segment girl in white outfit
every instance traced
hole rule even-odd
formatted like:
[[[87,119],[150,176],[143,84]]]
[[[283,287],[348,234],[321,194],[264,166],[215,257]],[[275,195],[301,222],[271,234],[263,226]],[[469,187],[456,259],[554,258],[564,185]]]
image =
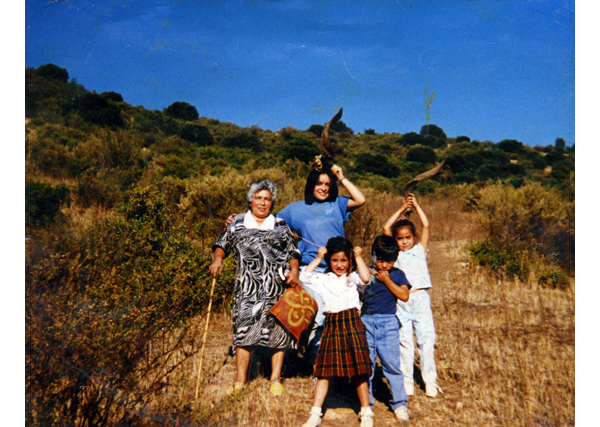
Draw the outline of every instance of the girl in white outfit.
[[[426,259],[430,234],[429,221],[413,194],[409,194],[405,199],[400,209],[392,215],[384,226],[384,234],[392,236],[396,239],[400,250],[395,266],[403,271],[411,285],[410,296],[407,302],[398,300],[397,315],[401,323],[400,336],[401,369],[404,375],[405,388],[407,396],[414,395],[414,359],[415,349],[413,335],[413,330],[415,335],[420,357],[420,366],[428,397],[436,397],[439,389],[436,383],[437,373],[434,357],[435,331],[428,289],[432,286]],[[422,224],[421,238],[418,242],[414,223],[404,218],[397,220],[411,208],[415,209]]]

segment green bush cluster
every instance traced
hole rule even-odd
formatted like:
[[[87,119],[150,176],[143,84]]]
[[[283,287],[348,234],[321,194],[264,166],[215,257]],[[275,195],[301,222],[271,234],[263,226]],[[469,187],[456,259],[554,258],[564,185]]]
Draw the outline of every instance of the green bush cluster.
[[[70,191],[65,184],[60,184],[53,186],[49,184],[33,181],[26,181],[25,186],[25,214],[26,224],[30,226],[36,225],[43,226],[50,222],[59,214],[61,206],[70,204]]]
[[[483,241],[471,244],[468,247],[471,254],[471,258],[476,264],[489,267],[492,271],[501,274],[510,279],[517,277],[521,280],[525,280],[529,277],[530,269],[524,251],[519,249],[520,243],[514,239],[501,241],[489,238]]]
[[[500,251],[512,246],[522,248],[530,260],[538,257],[544,262],[557,264],[569,272],[574,271],[575,261],[575,214],[574,201],[566,199],[560,191],[554,188],[548,189],[538,183],[527,183],[518,188],[498,184],[486,186],[476,191],[472,201],[478,212],[478,221],[488,233],[489,241],[486,246],[497,246]]]
[[[168,383],[168,374],[181,363],[165,365],[165,358],[174,351],[181,350],[186,342],[186,327],[189,319],[202,313],[208,301],[211,278],[208,272],[211,257],[192,245],[187,229],[173,226],[165,220],[165,203],[154,188],[136,188],[129,193],[121,209],[123,216],[105,224],[97,223],[77,234],[57,233],[40,238],[26,248],[26,423],[30,425],[131,425],[135,417],[135,409],[159,397]],[[230,264],[215,290],[214,305],[227,307],[230,302],[232,273]],[[148,344],[168,331],[177,331],[178,340],[163,342],[163,346],[150,352]],[[187,358],[195,353],[187,350]]]
[[[568,288],[569,284],[569,278],[565,271],[557,267],[551,267],[542,270],[539,275],[538,282],[542,286],[560,289]]]

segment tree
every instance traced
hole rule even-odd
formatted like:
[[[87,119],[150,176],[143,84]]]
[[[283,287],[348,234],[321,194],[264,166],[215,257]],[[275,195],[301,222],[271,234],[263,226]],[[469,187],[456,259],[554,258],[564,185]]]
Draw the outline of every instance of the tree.
[[[462,142],[469,142],[471,141],[469,137],[467,136],[458,136],[457,135],[456,140],[457,143]]]
[[[389,162],[388,157],[381,154],[373,154],[365,152],[357,154],[355,163],[354,172],[358,174],[369,173],[382,176],[388,178],[395,178],[399,176],[400,170],[397,166]]]
[[[209,132],[208,128],[198,123],[184,123],[180,128],[178,134],[184,139],[195,144],[202,146],[206,146],[214,144],[214,139],[210,132]]]
[[[62,82],[67,83],[69,79],[69,75],[66,69],[60,67],[54,64],[50,63],[41,66],[36,69],[37,74],[41,76],[49,79],[53,79]]]
[[[429,124],[422,126],[420,133],[422,136],[431,135],[441,140],[446,141],[447,137],[447,136],[443,130],[438,126],[434,124]]]
[[[410,132],[405,134],[404,134],[399,138],[398,143],[401,145],[408,146],[412,146],[418,144],[424,145],[425,144],[425,140],[423,136],[415,132]]]
[[[307,131],[313,133],[316,137],[320,138],[324,129],[324,125],[314,124],[310,126]]]
[[[406,161],[426,164],[435,164],[437,160],[436,152],[430,147],[414,147],[409,150],[406,155]]]
[[[114,104],[109,104],[105,98],[95,93],[88,92],[73,98],[70,104],[70,109],[78,111],[81,116],[86,120],[102,126],[113,126],[122,127],[124,124],[119,108]]]
[[[512,139],[504,139],[497,144],[495,147],[505,152],[510,153],[522,154],[526,151],[523,143],[519,141]]]
[[[165,109],[165,114],[170,117],[184,120],[191,121],[198,119],[199,115],[197,109],[193,106],[186,102],[175,102]]]
[[[556,152],[563,154],[565,151],[566,144],[564,139],[562,138],[557,138],[555,142],[555,148]]]
[[[107,91],[109,92],[104,92],[99,95],[101,96],[108,100],[112,100],[114,102],[123,102],[123,99],[122,95],[116,92],[112,91]]]

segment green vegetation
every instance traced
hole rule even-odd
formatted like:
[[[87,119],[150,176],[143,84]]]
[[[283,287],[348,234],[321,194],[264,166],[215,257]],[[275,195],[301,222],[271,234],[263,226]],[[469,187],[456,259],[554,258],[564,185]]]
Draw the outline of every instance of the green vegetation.
[[[319,153],[319,140],[324,124],[311,124],[305,131],[287,127],[278,131],[246,127],[199,116],[196,108],[184,102],[175,102],[162,112],[131,106],[117,92],[92,93],[70,79],[67,71],[50,63],[36,69],[26,68],[26,235],[29,239],[26,248],[26,422],[31,425],[138,425],[133,411],[163,393],[168,385],[165,377],[184,361],[166,361],[175,350],[189,359],[199,350],[186,347],[189,321],[203,312],[207,303],[211,248],[229,214],[246,210],[245,194],[252,181],[268,178],[278,186],[276,211],[301,198],[312,158]],[[487,237],[470,245],[472,260],[502,275],[523,280],[531,279],[543,286],[562,288],[574,270],[574,204],[575,150],[558,137],[555,146],[531,148],[517,140],[504,140],[499,143],[472,141],[468,136],[448,137],[438,125],[424,125],[420,132],[377,134],[372,128],[358,135],[340,120],[329,131],[337,162],[366,195],[370,204],[355,213],[346,230],[356,244],[367,244],[380,227],[383,202],[399,194],[406,183],[444,158],[448,160],[439,175],[418,185],[416,194],[460,200],[463,208],[475,210]],[[230,259],[224,275],[218,278],[214,306],[225,310],[230,304],[233,266]],[[160,350],[147,348],[166,331],[176,331],[177,340],[164,343]],[[122,400],[113,390],[131,390],[137,401]]]

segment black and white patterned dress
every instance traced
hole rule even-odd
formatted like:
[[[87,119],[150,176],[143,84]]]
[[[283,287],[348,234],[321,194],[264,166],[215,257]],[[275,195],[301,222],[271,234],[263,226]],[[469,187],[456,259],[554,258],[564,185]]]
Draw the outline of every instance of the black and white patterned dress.
[[[250,213],[237,215],[232,222],[220,236],[213,247],[213,251],[219,246],[227,255],[232,252],[236,263],[233,308],[233,347],[262,346],[277,349],[296,347],[296,342],[292,335],[284,329],[268,311],[278,301],[285,289],[284,283],[279,276],[278,269],[281,265],[284,270],[289,267],[289,261],[294,258],[300,260],[301,256],[290,230],[283,220],[274,218],[274,229],[245,228],[244,217]]]

